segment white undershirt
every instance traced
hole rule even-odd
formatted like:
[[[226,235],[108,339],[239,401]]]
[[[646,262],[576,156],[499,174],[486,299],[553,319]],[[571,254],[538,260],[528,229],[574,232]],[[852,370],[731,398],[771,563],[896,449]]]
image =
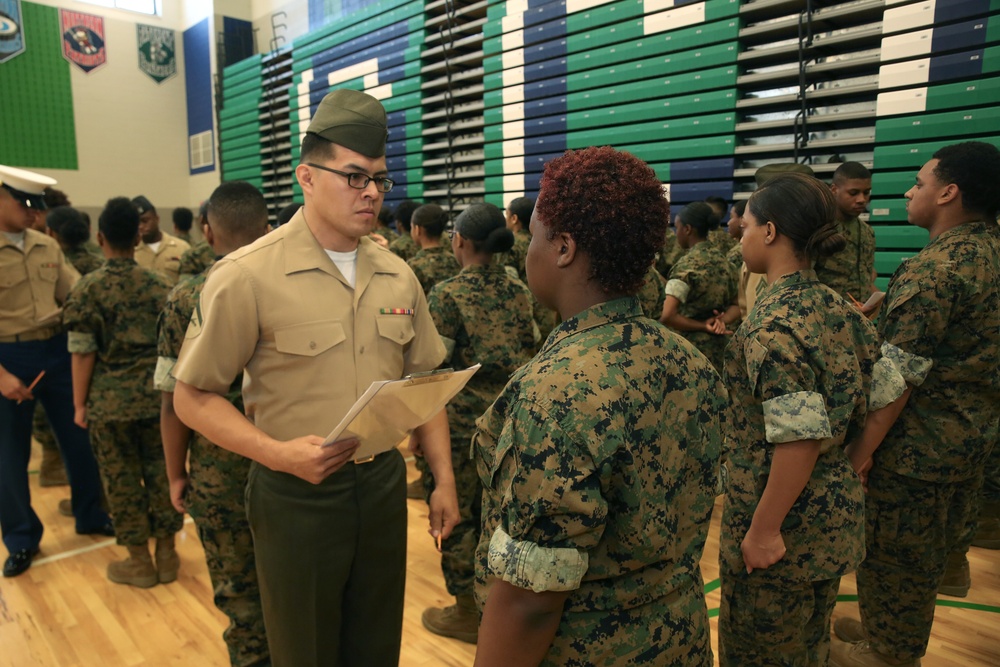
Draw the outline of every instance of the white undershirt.
[[[159,250],[162,242],[162,240],[154,243],[147,243],[146,245],[152,250],[154,254],[158,253]]]
[[[11,232],[2,232],[3,234],[10,243],[16,246],[21,250],[24,251],[25,245],[25,231],[13,233]]]
[[[356,278],[357,250],[349,252],[338,252],[324,249],[326,253],[335,264],[351,287],[355,288]]]

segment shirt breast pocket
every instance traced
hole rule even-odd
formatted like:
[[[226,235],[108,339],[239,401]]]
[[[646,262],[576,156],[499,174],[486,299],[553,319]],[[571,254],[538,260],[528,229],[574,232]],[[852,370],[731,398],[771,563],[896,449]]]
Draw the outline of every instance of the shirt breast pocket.
[[[347,339],[343,326],[340,322],[313,322],[275,329],[274,333],[276,350],[280,353],[302,357],[315,357],[335,347]]]
[[[36,273],[39,279],[45,282],[54,283],[58,280],[59,274],[59,269],[58,265],[52,264],[45,264],[37,266]]]
[[[24,282],[27,278],[27,274],[23,264],[19,263],[10,266],[0,267],[0,289],[7,289],[12,288]]]

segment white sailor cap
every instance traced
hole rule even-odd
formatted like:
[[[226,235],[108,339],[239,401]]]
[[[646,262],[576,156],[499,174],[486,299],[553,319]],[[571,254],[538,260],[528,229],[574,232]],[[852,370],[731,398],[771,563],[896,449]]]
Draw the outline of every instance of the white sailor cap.
[[[53,186],[57,183],[55,179],[33,172],[17,168],[0,165],[0,185],[27,208],[35,210],[43,210],[47,208],[43,196],[45,188]]]

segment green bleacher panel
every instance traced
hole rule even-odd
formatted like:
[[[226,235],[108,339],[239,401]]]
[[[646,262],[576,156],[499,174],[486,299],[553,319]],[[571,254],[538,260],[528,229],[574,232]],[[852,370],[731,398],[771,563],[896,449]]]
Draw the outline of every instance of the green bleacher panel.
[[[873,225],[876,241],[877,250],[899,250],[918,251],[927,245],[929,234],[927,230],[911,225]]]
[[[911,171],[877,171],[872,174],[872,193],[875,198],[887,198],[900,197],[911,188],[914,182],[915,172]]]
[[[337,19],[320,28],[295,39],[292,46],[295,59],[305,58],[320,52],[332,46],[368,33],[376,29],[422,14],[424,7],[424,0],[382,0],[369,4]],[[336,41],[328,41],[344,34],[350,35],[347,39]],[[421,30],[422,24],[412,30]]]
[[[259,153],[258,153],[251,157],[246,157],[229,161],[224,159],[224,168],[227,172],[228,175],[229,170],[237,170],[255,168],[260,168],[261,161]]]
[[[875,256],[875,271],[880,275],[887,276],[891,276],[895,271],[903,260],[910,258],[919,253],[919,248],[908,252],[888,251],[876,251]]]
[[[263,57],[261,53],[248,57],[236,63],[226,66],[223,71],[223,76],[234,76],[242,72],[255,69],[260,70]]]
[[[220,131],[227,129],[238,128],[259,123],[260,115],[260,111],[257,107],[251,110],[246,110],[241,113],[229,115],[220,119],[219,123]]]
[[[242,114],[248,114],[250,113],[259,114],[259,100],[244,101],[238,104],[227,105],[222,108],[219,113],[220,119],[230,119],[238,116]]]
[[[665,141],[648,141],[640,144],[628,145],[615,144],[617,149],[629,152],[649,163],[732,155],[736,137],[732,134],[721,136],[710,136],[679,140]],[[501,150],[502,143],[486,144],[485,173],[489,176],[504,175],[504,157]],[[608,138],[607,131],[601,135],[602,138],[590,143],[583,142],[579,145],[567,145],[567,149],[582,148],[592,145],[606,145]]]
[[[957,143],[953,140],[918,143],[875,145],[873,163],[876,173],[883,169],[911,168],[913,178],[922,165],[932,158],[933,153],[945,146]],[[990,143],[1000,148],[1000,136],[965,137],[961,140],[976,140]]]
[[[738,35],[738,21],[731,20],[686,28],[646,37],[642,33],[640,20],[638,30],[617,31],[621,24],[600,30],[583,33],[572,39],[567,38],[567,54],[559,56],[560,60],[565,59],[567,72],[582,71],[619,63],[627,63],[652,57],[692,50],[705,49],[714,44],[725,48],[730,57],[728,63],[735,61]],[[490,74],[497,75],[505,68],[503,54],[484,57],[484,85],[489,88]],[[484,39],[484,54],[490,53],[486,43]],[[682,69],[696,69],[693,67],[686,67]]]
[[[1000,127],[1000,107],[969,109],[939,113],[876,120],[876,143],[921,140],[931,137],[960,137],[968,135],[988,134]]]
[[[619,92],[615,89],[603,89],[592,96],[595,102],[594,108],[563,114],[567,130],[594,129],[634,122],[690,116],[733,109],[736,93],[735,89],[719,91],[694,93],[689,95],[617,105],[613,102],[634,98],[623,91]],[[483,138],[487,141],[503,140],[503,107],[493,107],[485,110],[484,115],[485,129]],[[654,88],[646,82],[634,85],[649,90]],[[524,118],[526,129],[537,118]],[[575,95],[590,95],[579,93]]]
[[[876,278],[875,283],[877,289],[883,292],[887,290],[890,278],[890,277],[881,277]]]
[[[930,112],[963,107],[971,107],[985,105],[995,105],[1000,103],[1000,77],[993,77],[979,80],[928,87],[927,94],[926,111]]]
[[[226,163],[234,163],[243,158],[248,158],[257,156],[259,163],[259,157],[261,152],[261,148],[258,141],[251,145],[239,147],[224,146],[221,152],[222,158]]]

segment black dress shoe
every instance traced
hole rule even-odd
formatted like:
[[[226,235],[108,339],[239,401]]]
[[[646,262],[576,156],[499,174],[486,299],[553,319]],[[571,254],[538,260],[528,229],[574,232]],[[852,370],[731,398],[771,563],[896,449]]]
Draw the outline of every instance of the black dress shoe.
[[[115,537],[115,531],[112,523],[110,521],[102,525],[89,529],[79,530],[75,531],[80,535],[98,535],[110,537]]]
[[[21,549],[11,554],[6,560],[3,567],[3,577],[15,577],[25,572],[31,565],[33,557],[39,553],[39,548],[33,549]]]

